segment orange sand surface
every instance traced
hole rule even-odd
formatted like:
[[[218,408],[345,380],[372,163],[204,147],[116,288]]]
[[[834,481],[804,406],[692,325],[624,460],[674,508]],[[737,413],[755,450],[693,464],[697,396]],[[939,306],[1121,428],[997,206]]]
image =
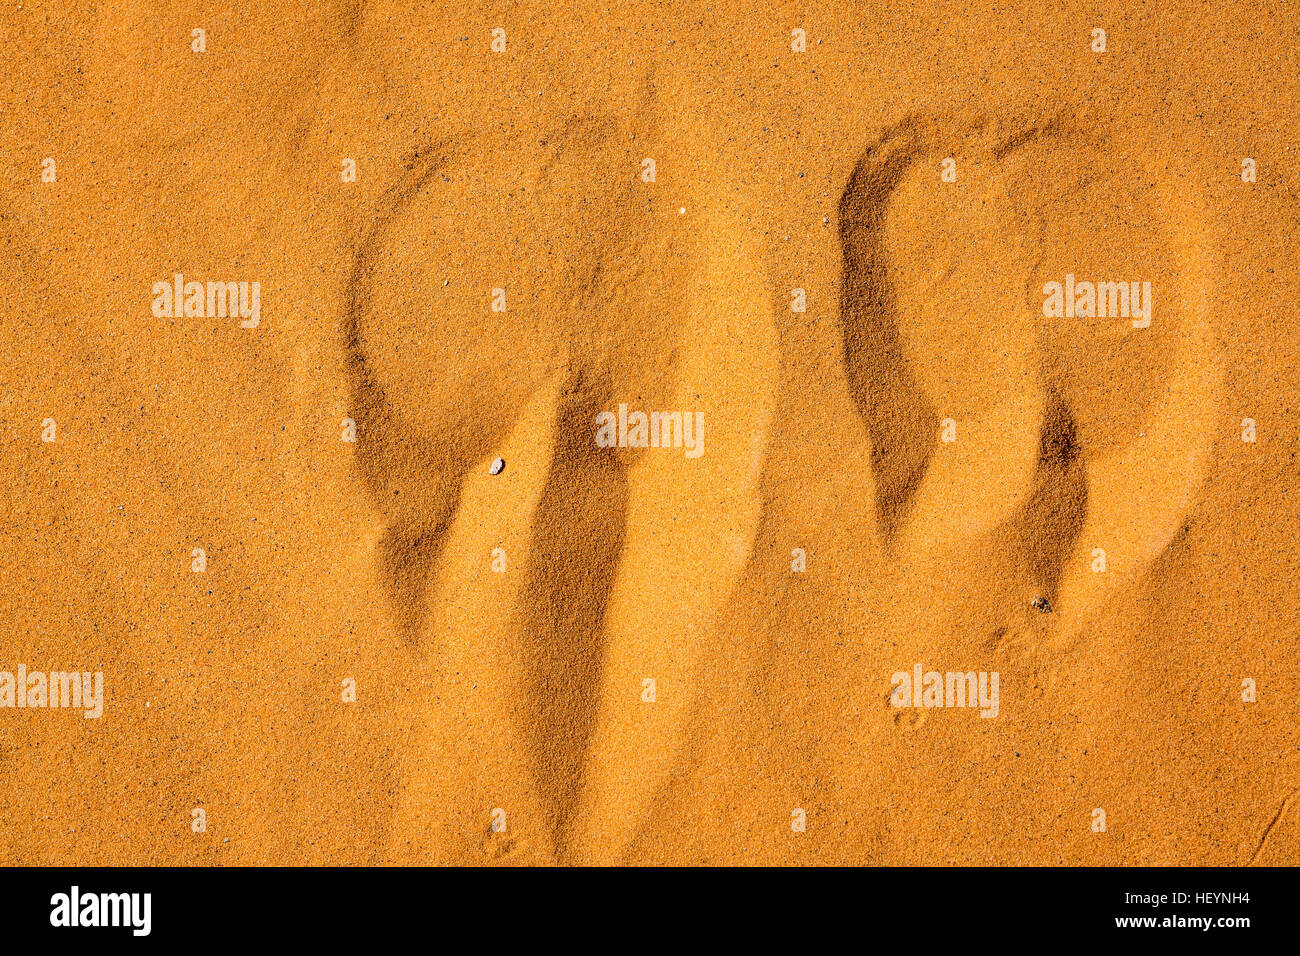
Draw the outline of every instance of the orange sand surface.
[[[588,3],[440,4],[378,0],[230,5],[10,2],[0,14],[0,436],[0,862],[52,864],[482,863],[1275,864],[1300,862],[1297,445],[1300,388],[1300,7],[1295,3]],[[102,714],[19,703],[18,670],[102,673]],[[600,441],[621,408],[695,415],[697,449]],[[1133,313],[1049,309],[1048,289],[1066,280],[1133,284]],[[257,312],[170,305],[175,274],[185,282],[259,283]],[[998,677],[996,707],[954,706],[946,672]],[[899,699],[916,670],[940,674],[937,698]]]

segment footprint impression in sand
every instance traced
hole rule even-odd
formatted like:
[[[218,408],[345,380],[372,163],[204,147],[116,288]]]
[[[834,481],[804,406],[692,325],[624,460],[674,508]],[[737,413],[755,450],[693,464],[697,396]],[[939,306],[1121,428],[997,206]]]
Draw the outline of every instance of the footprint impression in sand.
[[[719,184],[641,179],[646,144],[606,121],[584,120],[527,143],[479,144],[415,163],[372,229],[353,278],[347,325],[360,466],[387,527],[380,560],[392,607],[416,655],[429,655],[428,691],[409,742],[390,847],[397,859],[610,862],[623,853],[676,759],[694,698],[697,659],[749,553],[758,519],[757,481],[774,396],[777,364],[768,285],[743,218],[743,196]],[[693,448],[597,441],[598,422],[622,417],[622,409],[694,416]],[[702,168],[679,142],[675,152],[683,169]]]
[[[1212,261],[1199,202],[1154,152],[1112,142],[1063,120],[1013,127],[910,119],[889,130],[863,153],[841,199],[844,358],[855,402],[870,433],[879,540],[901,565],[941,561],[959,548],[999,549],[1019,580],[1005,597],[1007,622],[1032,620],[1051,645],[1069,645],[1118,590],[1133,585],[1178,533],[1204,477],[1220,372],[1207,313]]]

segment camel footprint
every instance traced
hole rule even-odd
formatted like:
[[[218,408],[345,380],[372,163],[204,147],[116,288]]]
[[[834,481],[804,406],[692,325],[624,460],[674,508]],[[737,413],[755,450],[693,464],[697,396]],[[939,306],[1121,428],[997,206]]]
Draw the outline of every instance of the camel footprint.
[[[395,858],[473,859],[481,849],[484,814],[500,809],[512,823],[487,844],[505,858],[611,861],[624,853],[683,747],[700,658],[709,646],[713,622],[747,560],[758,521],[757,487],[777,376],[770,293],[736,184],[677,182],[667,171],[651,190],[635,186],[638,167],[615,125],[583,120],[542,145],[511,146],[502,158],[483,148],[414,165],[377,223],[358,265],[346,324],[358,425],[358,461],[389,530],[380,550],[394,610],[415,647],[428,650],[430,698],[418,707],[391,844]],[[626,403],[638,410],[679,410],[702,421],[697,456],[674,449],[603,448],[595,442],[596,415]],[[504,275],[505,312],[488,311],[490,275]]]
[[[843,248],[842,320],[844,359],[855,402],[871,436],[878,536],[885,550],[904,562],[934,557],[981,540],[1014,551],[1023,585],[1019,597],[1052,614],[1054,641],[1071,642],[1116,591],[1139,578],[1182,528],[1205,474],[1221,374],[1207,312],[1213,260],[1199,199],[1148,150],[1138,153],[1060,117],[1037,124],[957,123],[909,117],[865,150],[840,200],[840,230]]]

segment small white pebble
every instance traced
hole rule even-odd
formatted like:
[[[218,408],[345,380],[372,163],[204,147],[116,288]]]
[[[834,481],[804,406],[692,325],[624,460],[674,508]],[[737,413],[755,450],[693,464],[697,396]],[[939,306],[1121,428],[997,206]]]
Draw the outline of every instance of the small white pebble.
[[[495,459],[490,468],[490,474],[495,476],[499,474],[504,470],[505,462],[502,458]]]

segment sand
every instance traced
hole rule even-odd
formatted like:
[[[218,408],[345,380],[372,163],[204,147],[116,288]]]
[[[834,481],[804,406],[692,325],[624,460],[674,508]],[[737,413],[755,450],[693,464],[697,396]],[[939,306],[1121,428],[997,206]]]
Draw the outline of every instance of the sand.
[[[1,284],[0,861],[13,864],[1276,864],[1300,862],[1296,512],[1298,57],[1296,5],[894,4],[542,4],[270,3],[226,14],[185,1],[165,4],[12,3],[0,14]],[[18,704],[17,670],[103,674],[102,712]],[[178,272],[189,283],[259,283],[257,312],[159,305]],[[1089,281],[1136,289],[1126,312],[1049,314],[1049,288]],[[930,673],[972,675],[970,706],[923,693]],[[636,447],[636,414],[654,412],[656,447]],[[664,437],[697,420],[692,445]]]

